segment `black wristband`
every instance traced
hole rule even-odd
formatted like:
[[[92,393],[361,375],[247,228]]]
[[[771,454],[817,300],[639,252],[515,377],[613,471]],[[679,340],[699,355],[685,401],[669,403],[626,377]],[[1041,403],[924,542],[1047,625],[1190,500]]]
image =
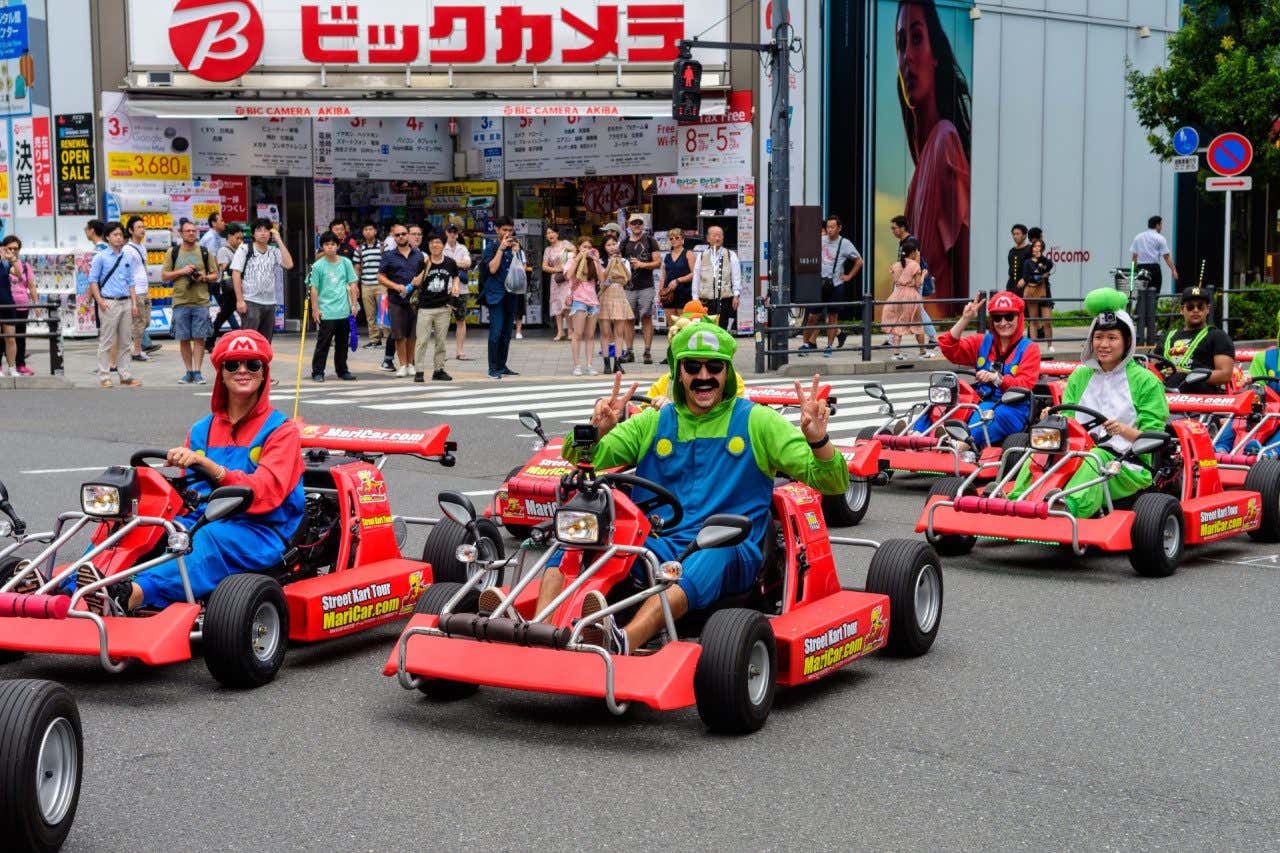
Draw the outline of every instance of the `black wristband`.
[[[820,449],[830,443],[829,435],[824,435],[820,442],[808,442],[809,447],[815,450]]]

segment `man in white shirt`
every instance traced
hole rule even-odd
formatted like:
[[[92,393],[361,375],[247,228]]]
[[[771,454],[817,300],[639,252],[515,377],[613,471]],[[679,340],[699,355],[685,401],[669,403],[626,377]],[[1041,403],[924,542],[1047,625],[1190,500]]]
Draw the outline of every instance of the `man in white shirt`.
[[[1136,319],[1139,345],[1153,345],[1156,339],[1156,308],[1162,285],[1161,259],[1168,265],[1174,282],[1178,282],[1178,272],[1172,259],[1169,246],[1162,234],[1162,217],[1157,215],[1149,218],[1147,230],[1138,234],[1131,244],[1131,256],[1138,269],[1148,272],[1148,280],[1145,286],[1139,286],[1137,294]]]
[[[455,359],[460,361],[471,360],[463,351],[467,328],[466,322],[468,290],[466,283],[469,270],[472,264],[471,252],[465,245],[458,242],[459,228],[455,223],[449,223],[445,228],[446,242],[444,248],[444,255],[454,260],[459,270],[460,294],[451,301],[456,328],[455,332],[456,346]]]
[[[150,361],[149,354],[162,349],[161,345],[152,343],[148,330],[151,314],[147,265],[147,251],[144,244],[146,232],[145,224],[141,216],[131,216],[127,222],[126,228],[128,239],[125,248],[137,262],[133,267],[133,285],[138,305],[138,315],[132,318],[132,360],[136,362]]]
[[[693,269],[694,293],[711,314],[718,314],[718,325],[728,331],[730,321],[736,318],[742,286],[741,265],[736,253],[723,247],[724,235],[720,226],[711,226],[706,233],[707,249],[697,255]]]
[[[217,287],[216,300],[219,310],[211,326],[211,334],[206,343],[206,350],[211,352],[220,334],[220,330],[224,323],[228,323],[231,330],[240,328],[236,315],[236,297],[231,281],[230,267],[243,242],[243,229],[234,223],[226,227],[224,234],[225,244],[216,252],[216,260],[219,268],[220,280]]]
[[[210,214],[207,221],[209,228],[200,238],[199,243],[207,249],[210,255],[216,257],[219,250],[225,245],[226,241],[224,236],[225,224],[218,213],[214,212]]]
[[[253,241],[241,246],[231,263],[232,279],[236,297],[236,309],[241,315],[242,328],[256,330],[270,342],[274,332],[276,301],[276,276],[279,269],[293,269],[294,262],[288,250],[280,240],[272,221],[260,217],[253,222]]]

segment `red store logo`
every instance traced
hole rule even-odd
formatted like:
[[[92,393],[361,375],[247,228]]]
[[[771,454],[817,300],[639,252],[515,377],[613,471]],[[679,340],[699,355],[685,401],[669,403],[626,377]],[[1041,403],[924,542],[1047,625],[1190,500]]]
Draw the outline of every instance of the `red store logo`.
[[[260,57],[264,40],[263,24],[259,12],[250,0],[178,0],[174,7],[168,34],[171,48],[179,63],[197,77],[213,82],[225,82],[238,78],[250,70]]]

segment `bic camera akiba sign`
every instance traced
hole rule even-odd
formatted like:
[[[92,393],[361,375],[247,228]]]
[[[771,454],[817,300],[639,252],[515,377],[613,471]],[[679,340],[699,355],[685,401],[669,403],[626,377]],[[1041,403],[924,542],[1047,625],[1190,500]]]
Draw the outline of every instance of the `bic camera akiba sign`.
[[[364,1],[299,3],[295,0],[129,0],[129,59],[134,68],[160,69],[180,67],[205,80],[223,83],[254,69],[293,68],[322,65],[402,68],[534,65],[545,67],[583,66],[618,63],[669,63],[677,57],[677,41],[695,35],[711,40],[727,38],[726,0],[521,0],[404,0],[394,3]],[[157,14],[157,6],[169,6],[169,14]],[[702,60],[717,61],[708,51]]]

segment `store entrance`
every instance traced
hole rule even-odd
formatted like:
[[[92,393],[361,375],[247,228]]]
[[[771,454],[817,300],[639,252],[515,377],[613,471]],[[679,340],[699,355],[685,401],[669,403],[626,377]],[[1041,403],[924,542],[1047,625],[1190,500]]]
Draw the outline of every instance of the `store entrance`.
[[[294,269],[285,271],[283,293],[286,328],[293,329],[298,323],[303,302],[303,281],[315,253],[312,223],[314,207],[313,182],[309,177],[250,177],[249,219],[264,218],[279,223],[281,237],[295,261]]]

